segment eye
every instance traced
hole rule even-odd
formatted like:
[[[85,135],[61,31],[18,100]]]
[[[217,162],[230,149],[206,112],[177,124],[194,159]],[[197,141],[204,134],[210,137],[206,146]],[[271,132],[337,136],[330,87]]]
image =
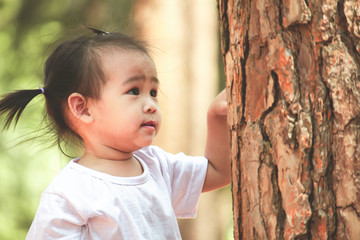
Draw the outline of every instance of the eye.
[[[157,90],[152,90],[151,89],[150,94],[152,97],[157,97],[157,92],[158,94]]]
[[[128,94],[135,95],[139,95],[140,94],[140,90],[137,88],[133,88],[131,89],[126,93]]]

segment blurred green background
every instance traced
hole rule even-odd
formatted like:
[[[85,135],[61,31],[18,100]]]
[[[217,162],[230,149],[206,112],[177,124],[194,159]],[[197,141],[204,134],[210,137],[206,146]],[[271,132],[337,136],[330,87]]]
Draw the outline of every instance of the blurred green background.
[[[39,0],[0,0],[0,95],[16,89],[35,89],[42,81],[42,75],[44,61],[53,48],[54,42],[70,29],[83,25],[87,25],[101,28],[105,26],[111,29],[126,31],[132,28],[129,16],[132,1],[109,0],[105,1],[87,0],[63,0],[59,1]],[[39,140],[35,139],[21,143],[24,140],[35,137],[38,133],[34,132],[41,127],[44,105],[43,96],[38,96],[29,105],[24,112],[16,129],[12,128],[0,134],[0,239],[5,240],[24,239],[38,205],[40,194],[54,176],[69,160],[62,156],[57,148],[41,144]]]
[[[201,92],[206,95],[202,99],[212,99],[215,89],[224,87],[224,74],[222,68],[221,56],[216,56],[216,49],[212,51],[215,55],[210,57],[201,56],[211,60],[215,66],[197,66],[206,62],[201,59],[189,61],[197,53],[194,34],[199,32],[198,40],[203,35],[194,26],[189,26],[195,22],[186,16],[197,2],[198,13],[212,12],[212,15],[196,16],[200,19],[195,21],[202,30],[209,19],[216,24],[217,18],[216,1],[200,0],[78,0],[0,0],[0,95],[19,89],[36,89],[43,80],[43,65],[48,55],[54,48],[59,39],[72,33],[80,26],[89,26],[109,31],[120,31],[128,33],[152,32],[154,37],[150,38],[151,45],[160,46],[160,58],[154,60],[160,65],[160,72],[168,82],[162,81],[162,87],[169,93],[163,100],[173,106],[179,103],[185,107],[183,111],[192,106],[194,114],[190,113],[196,121],[200,119],[195,113],[205,111],[204,104],[201,99],[188,102],[176,98],[177,95],[169,91],[174,88],[175,80],[171,80],[169,76],[178,76],[188,86],[178,95],[189,99],[190,94],[198,98]],[[41,134],[45,101],[43,95],[38,95],[26,108],[15,130],[13,124],[8,131],[0,132],[0,240],[24,239],[33,219],[41,193],[52,179],[69,160],[61,154],[57,147],[50,144]],[[207,193],[201,201],[204,209],[199,211],[201,216],[194,220],[180,224],[184,239],[199,239],[194,232],[196,230],[200,236],[204,236],[204,228],[215,239],[232,239],[232,223],[230,187],[212,194]],[[182,133],[192,133],[177,129],[180,137],[175,136],[178,142],[173,146],[165,145],[172,142],[166,134],[171,132],[164,124],[158,144],[166,150],[175,151],[181,150],[192,154],[197,151],[191,150],[194,145],[190,138],[198,143],[203,141]],[[174,62],[174,65],[161,67],[161,57],[182,44],[191,51],[182,60],[174,51],[170,61],[165,59],[165,63]],[[209,52],[210,48],[218,48],[217,25],[208,26],[213,38],[204,37],[209,39],[209,47],[201,39],[198,45],[204,47],[203,52]],[[153,14],[152,7],[159,9],[159,4],[165,5],[164,9],[169,9],[169,14],[165,16],[157,15],[166,19],[155,20],[154,25],[147,26],[147,18]],[[168,18],[179,16],[170,13],[171,9],[177,9],[184,19],[180,18],[180,24],[184,25],[182,30],[175,26],[176,21]],[[174,32],[157,33],[155,28],[167,23]],[[174,36],[184,39],[181,43],[171,40],[161,40],[160,33],[170,38]],[[215,85],[211,87],[210,81],[204,73],[194,74],[190,71],[202,69],[203,72],[210,74]],[[196,88],[196,81],[189,81],[197,77],[205,79],[206,84],[202,83]],[[140,23],[135,21],[134,10],[141,12]],[[175,106],[176,112],[182,116],[186,115]],[[198,130],[199,137],[203,138],[207,134]],[[3,126],[4,117],[0,117],[0,127]],[[171,119],[164,119],[171,125],[175,125]],[[170,110],[175,108],[170,106],[168,116],[174,115]],[[205,121],[201,120],[200,126],[205,127]],[[166,105],[162,118],[166,118]],[[216,234],[208,230],[216,228]],[[191,221],[201,221],[199,225]],[[198,107],[193,103],[199,100]],[[209,207],[218,211],[209,211]],[[186,68],[180,67],[183,62]],[[183,75],[177,74],[178,69]],[[214,216],[207,216],[211,212]],[[179,52],[183,52],[179,47]],[[177,85],[175,90],[179,90]]]

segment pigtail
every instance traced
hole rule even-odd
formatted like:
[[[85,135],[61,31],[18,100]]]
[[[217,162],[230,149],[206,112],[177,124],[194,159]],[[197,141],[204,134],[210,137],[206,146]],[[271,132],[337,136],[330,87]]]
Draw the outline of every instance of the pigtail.
[[[8,129],[12,122],[15,121],[15,125],[16,125],[23,111],[29,102],[36,96],[43,93],[43,89],[39,88],[40,89],[30,90],[21,90],[10,93],[4,96],[3,97],[0,101],[0,116],[5,115],[6,115],[6,119],[5,124],[2,129]]]

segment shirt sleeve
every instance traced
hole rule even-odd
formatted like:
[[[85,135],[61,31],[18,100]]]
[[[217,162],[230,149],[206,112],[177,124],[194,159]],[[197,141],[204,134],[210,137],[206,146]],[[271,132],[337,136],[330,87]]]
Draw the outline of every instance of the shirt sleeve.
[[[208,161],[205,157],[199,156],[188,156],[183,153],[173,154],[168,153],[159,148],[158,150],[161,156],[159,156],[163,170],[163,174],[165,181],[168,181],[169,192],[171,196],[172,204],[175,214],[177,218],[192,218],[196,217],[199,199],[201,194],[207,171]]]
[[[86,223],[66,199],[58,195],[54,194],[47,193],[43,193],[40,202],[39,207],[36,214],[32,224],[27,235],[26,240],[46,240],[59,239],[64,240],[81,239],[81,233]]]

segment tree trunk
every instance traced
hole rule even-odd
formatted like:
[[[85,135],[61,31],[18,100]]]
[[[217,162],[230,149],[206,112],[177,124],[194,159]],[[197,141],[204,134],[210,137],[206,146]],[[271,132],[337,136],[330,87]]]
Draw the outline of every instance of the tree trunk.
[[[227,91],[229,102],[229,120],[231,128],[232,162],[232,185],[234,216],[234,239],[360,239],[360,83],[359,79],[360,61],[360,1],[352,0],[320,0],[316,1],[294,0],[219,0],[219,6],[222,50],[227,81]]]

